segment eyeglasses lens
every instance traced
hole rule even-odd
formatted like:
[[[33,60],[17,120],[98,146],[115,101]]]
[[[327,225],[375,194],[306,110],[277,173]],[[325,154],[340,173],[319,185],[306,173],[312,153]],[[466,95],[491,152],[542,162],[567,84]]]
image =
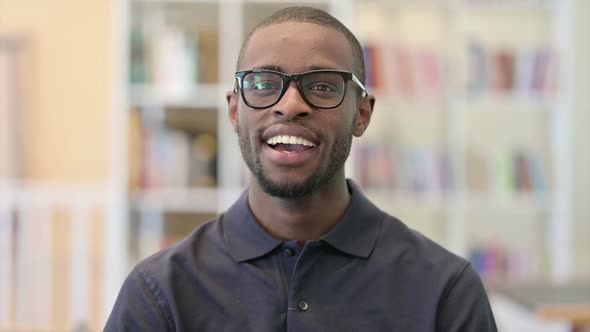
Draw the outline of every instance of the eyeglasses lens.
[[[334,107],[340,104],[344,96],[346,82],[340,74],[327,72],[318,72],[305,74],[299,78],[299,89],[309,103],[316,107],[325,108],[329,108]],[[269,72],[252,72],[243,77],[242,87],[245,101],[251,106],[256,107],[267,107],[277,102],[281,96],[284,82],[280,74]]]

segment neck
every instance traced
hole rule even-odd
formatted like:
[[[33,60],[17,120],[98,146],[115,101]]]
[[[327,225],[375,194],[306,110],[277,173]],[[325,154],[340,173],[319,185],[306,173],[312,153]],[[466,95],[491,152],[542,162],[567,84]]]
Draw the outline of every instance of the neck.
[[[308,241],[317,240],[331,230],[338,222],[344,214],[350,202],[350,194],[343,174],[340,176],[336,175],[328,182],[315,192],[306,197],[293,199],[288,199],[270,196],[262,190],[255,179],[251,179],[251,183],[249,191],[249,204],[253,214],[260,226],[276,239],[283,241],[296,241],[301,245]]]

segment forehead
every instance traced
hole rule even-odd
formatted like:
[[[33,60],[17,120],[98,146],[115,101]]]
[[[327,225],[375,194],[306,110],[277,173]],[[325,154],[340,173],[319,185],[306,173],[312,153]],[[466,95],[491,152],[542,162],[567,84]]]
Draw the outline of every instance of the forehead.
[[[257,30],[251,37],[243,56],[240,70],[263,67],[276,67],[286,73],[296,73],[312,69],[325,68],[353,71],[353,62],[352,48],[344,34],[334,29],[313,23],[291,22],[284,22],[271,25]]]

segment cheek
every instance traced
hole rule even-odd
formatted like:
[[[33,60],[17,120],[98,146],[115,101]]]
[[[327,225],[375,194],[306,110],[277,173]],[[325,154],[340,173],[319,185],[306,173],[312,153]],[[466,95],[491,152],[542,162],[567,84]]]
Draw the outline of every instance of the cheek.
[[[352,102],[348,102],[345,106],[343,103],[344,108],[338,109],[337,116],[333,120],[332,118],[333,123],[337,123],[342,132],[348,133],[356,127],[357,113]]]
[[[258,148],[259,144],[259,137],[260,137],[255,125],[256,124],[256,120],[250,116],[245,116],[240,113],[237,125],[237,131],[239,136],[242,141],[246,141],[253,147]]]

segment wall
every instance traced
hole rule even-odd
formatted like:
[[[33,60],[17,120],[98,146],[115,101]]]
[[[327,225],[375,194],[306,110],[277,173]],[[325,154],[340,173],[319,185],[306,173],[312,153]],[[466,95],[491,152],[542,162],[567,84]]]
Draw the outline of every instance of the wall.
[[[111,76],[110,1],[100,0],[0,0],[0,38],[21,38],[25,41],[23,87],[23,106],[21,112],[22,142],[19,147],[23,166],[18,172],[25,181],[75,184],[96,183],[106,183],[109,175],[109,119],[111,103],[110,86]],[[37,303],[45,300],[27,296],[20,288],[13,291],[15,296],[9,319],[16,323],[8,330],[15,331],[23,321],[36,321],[47,319],[45,323],[52,326],[51,330],[67,330],[71,313],[72,281],[70,277],[70,262],[72,222],[70,217],[61,210],[52,214],[52,231],[44,236],[51,244],[50,266],[51,275],[30,277],[31,282],[23,287],[35,289],[44,285],[43,278],[50,281],[50,308],[48,313],[41,312]],[[92,249],[90,291],[91,301],[88,305],[91,313],[88,322],[98,330],[102,326],[101,299],[102,286],[98,281],[103,271],[97,254],[103,251],[100,245],[102,223],[93,219],[90,226],[93,236],[89,245]]]
[[[575,65],[575,96],[572,123],[574,133],[573,142],[574,183],[573,204],[574,230],[573,234],[574,270],[575,275],[581,279],[590,277],[590,244],[588,240],[590,236],[590,134],[588,127],[590,123],[590,21],[590,1],[584,0],[577,0],[575,10],[574,25]]]
[[[22,117],[24,130],[23,151],[24,166],[21,172],[25,179],[46,181],[85,182],[105,181],[108,175],[108,120],[110,101],[109,90],[110,68],[109,49],[109,1],[93,0],[78,1],[74,0],[0,0],[0,36],[21,36],[27,40],[27,60],[28,70],[25,79],[25,103]]]

